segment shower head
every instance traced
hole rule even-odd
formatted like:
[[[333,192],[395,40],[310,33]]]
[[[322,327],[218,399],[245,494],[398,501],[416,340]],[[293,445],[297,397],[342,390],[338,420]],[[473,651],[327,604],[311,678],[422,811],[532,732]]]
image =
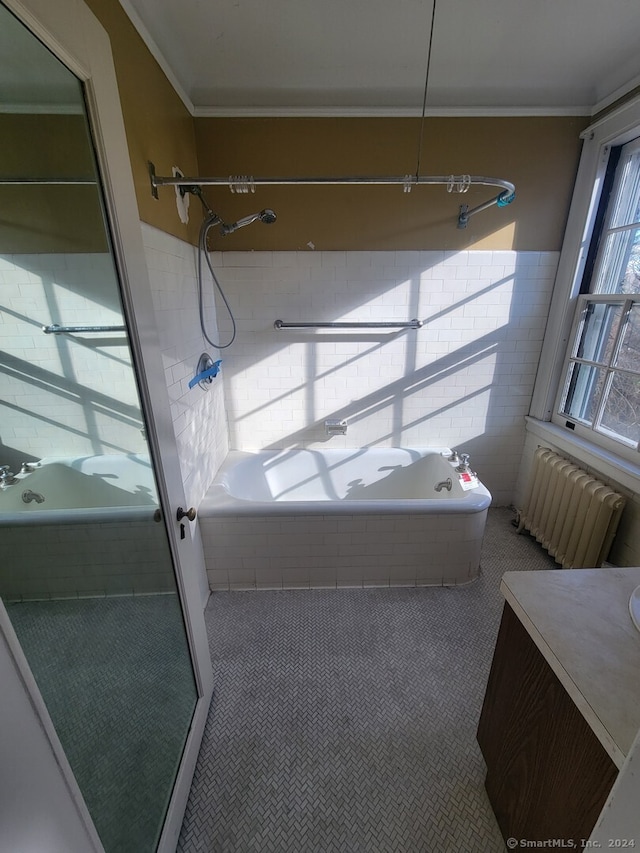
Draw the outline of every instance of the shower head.
[[[226,224],[222,225],[220,232],[223,237],[237,230],[258,220],[266,224],[271,224],[276,221],[277,217],[275,213],[272,209],[265,209],[260,212],[245,217],[230,225]]]
[[[271,224],[275,222],[277,218],[275,213],[272,209],[268,209],[268,208],[261,211],[259,215],[260,221],[266,224]]]

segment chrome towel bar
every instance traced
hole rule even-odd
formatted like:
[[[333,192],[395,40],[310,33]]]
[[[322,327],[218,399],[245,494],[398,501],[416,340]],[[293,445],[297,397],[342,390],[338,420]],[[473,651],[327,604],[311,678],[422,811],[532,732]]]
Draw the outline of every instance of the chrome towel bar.
[[[289,323],[279,319],[274,322],[274,328],[278,330],[287,329],[307,329],[316,328],[339,329],[364,329],[387,328],[409,328],[416,329],[420,328],[424,325],[424,321],[418,319],[414,319],[404,322],[299,322]]]
[[[109,332],[122,332],[126,331],[126,327],[122,325],[88,326],[61,326],[57,324],[53,324],[48,326],[42,326],[42,331],[46,334],[75,333],[84,332],[100,333]]]

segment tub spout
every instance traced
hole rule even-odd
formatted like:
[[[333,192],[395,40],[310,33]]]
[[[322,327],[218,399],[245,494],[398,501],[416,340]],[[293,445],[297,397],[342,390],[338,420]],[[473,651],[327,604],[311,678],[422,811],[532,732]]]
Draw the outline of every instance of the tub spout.
[[[325,433],[327,436],[342,435],[346,434],[348,425],[346,420],[334,419],[329,419],[325,421]]]
[[[22,494],[22,501],[27,504],[33,501],[39,504],[45,501],[45,497],[41,494],[33,491],[27,488]]]
[[[440,482],[434,487],[435,491],[439,492],[446,488],[450,492],[452,488],[452,481],[450,477],[445,480]]]

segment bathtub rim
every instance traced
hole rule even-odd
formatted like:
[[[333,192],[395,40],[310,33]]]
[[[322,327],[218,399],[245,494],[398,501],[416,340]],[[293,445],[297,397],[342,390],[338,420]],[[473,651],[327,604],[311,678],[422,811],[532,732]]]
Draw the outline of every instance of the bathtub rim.
[[[440,499],[436,498],[359,500],[304,500],[262,501],[240,498],[230,494],[222,483],[218,482],[228,469],[239,462],[263,454],[279,454],[288,448],[246,451],[233,450],[229,451],[201,502],[198,511],[200,516],[206,518],[225,516],[288,516],[311,515],[315,516],[384,515],[421,515],[477,513],[487,511],[492,501],[492,495],[481,482],[475,489],[466,492],[463,498]],[[450,448],[423,446],[402,448],[381,447],[380,450],[427,450],[440,454]],[[322,448],[294,448],[302,450],[314,450],[322,452]],[[340,450],[358,450],[362,448],[340,448]]]
[[[0,527],[37,526],[90,524],[153,522],[162,520],[155,517],[158,508],[150,506],[112,506],[108,507],[76,508],[58,509],[0,513]]]

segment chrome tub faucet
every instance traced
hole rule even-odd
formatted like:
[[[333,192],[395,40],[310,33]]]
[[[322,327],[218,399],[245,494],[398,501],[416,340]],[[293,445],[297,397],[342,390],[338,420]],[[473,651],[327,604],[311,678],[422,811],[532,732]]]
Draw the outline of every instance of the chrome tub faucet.
[[[348,425],[346,419],[328,419],[324,421],[325,429],[325,435],[329,437],[337,435],[346,435]]]
[[[28,504],[34,501],[39,504],[45,501],[45,497],[41,494],[28,489],[23,492],[21,497],[23,502]]]
[[[6,488],[11,485],[17,481],[17,479],[14,473],[10,471],[10,467],[7,465],[2,465],[0,468],[0,488]]]
[[[463,473],[470,473],[469,462],[470,458],[469,454],[465,453],[461,453],[459,458],[461,463],[456,467],[456,471]]]

